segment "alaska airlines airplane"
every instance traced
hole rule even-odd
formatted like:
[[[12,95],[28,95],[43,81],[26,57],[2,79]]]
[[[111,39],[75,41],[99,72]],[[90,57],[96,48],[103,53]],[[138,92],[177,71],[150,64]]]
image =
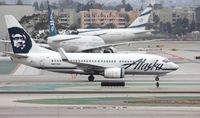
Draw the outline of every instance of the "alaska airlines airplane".
[[[79,36],[88,35],[94,36],[98,36],[102,38],[106,44],[113,43],[113,42],[118,43],[122,42],[133,41],[137,39],[146,38],[150,36],[152,31],[153,30],[145,30],[146,25],[149,21],[150,16],[153,9],[151,8],[153,7],[147,7],[140,15],[128,28],[114,29],[78,29],[77,33]]]
[[[176,70],[179,68],[175,63],[171,62],[166,58],[160,56],[147,54],[121,54],[113,53],[115,54],[108,53],[110,54],[102,53],[66,53],[63,48],[59,48],[59,53],[54,51],[49,50],[38,46],[26,32],[16,19],[11,15],[6,15],[5,18],[13,51],[15,53],[7,53],[14,61],[30,66],[41,69],[57,72],[67,73],[84,74],[89,75],[88,80],[93,82],[94,78],[94,75],[101,75],[106,78],[110,78],[119,79],[124,78],[126,74],[136,75],[134,74],[155,75],[156,77],[156,81],[159,81],[159,77]]]

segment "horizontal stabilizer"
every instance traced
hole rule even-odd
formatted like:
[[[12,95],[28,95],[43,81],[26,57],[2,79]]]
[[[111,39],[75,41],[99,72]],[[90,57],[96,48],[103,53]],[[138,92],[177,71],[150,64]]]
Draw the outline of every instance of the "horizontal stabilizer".
[[[10,52],[6,52],[5,54],[11,57],[16,58],[28,58],[28,56],[23,54],[15,54]]]
[[[145,30],[141,31],[138,31],[137,33],[137,31],[133,33],[136,35],[144,34],[145,36],[145,33],[150,33],[156,31],[154,30]]]
[[[0,40],[0,42],[5,43],[11,43],[11,41],[7,40]]]

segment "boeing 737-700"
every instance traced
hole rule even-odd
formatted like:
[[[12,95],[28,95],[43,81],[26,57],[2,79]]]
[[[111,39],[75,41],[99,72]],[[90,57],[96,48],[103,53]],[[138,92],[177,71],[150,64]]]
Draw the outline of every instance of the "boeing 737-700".
[[[104,53],[67,53],[61,48],[59,49],[59,53],[54,51],[49,50],[38,46],[26,32],[16,19],[11,15],[6,15],[5,18],[13,51],[13,53],[7,53],[14,61],[30,66],[37,68],[56,72],[69,73],[82,74],[89,75],[88,80],[93,82],[94,78],[94,75],[101,75],[107,78],[121,79],[125,77],[125,75],[129,74],[133,75],[138,74],[151,75],[155,75],[158,82],[159,77],[176,70],[180,67],[174,63],[169,61],[167,58],[155,55],[147,54],[128,54],[108,53],[110,54]]]

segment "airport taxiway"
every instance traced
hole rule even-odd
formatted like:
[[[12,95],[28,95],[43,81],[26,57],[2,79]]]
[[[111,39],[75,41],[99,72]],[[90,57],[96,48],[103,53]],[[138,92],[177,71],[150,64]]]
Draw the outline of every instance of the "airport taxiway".
[[[199,118],[200,114],[200,109],[198,108],[183,107],[179,108],[175,107],[136,107],[130,109],[122,108],[111,108],[113,107],[107,108],[104,107],[100,108],[80,107],[76,107],[75,109],[71,108],[63,107],[16,107],[12,108],[9,107],[5,108],[0,108],[0,111],[3,111],[3,115],[1,112],[0,114],[2,118],[67,118],[95,118],[123,118],[170,118]]]
[[[9,92],[16,91],[27,91],[27,93],[19,94],[16,93],[0,94],[0,117],[5,118],[62,118],[66,117],[81,118],[91,118],[95,117],[100,118],[122,118],[120,117],[130,118],[134,117],[141,118],[168,118],[169,116],[172,118],[200,118],[200,82],[198,70],[191,70],[191,68],[197,68],[197,65],[190,64],[185,64],[181,65],[184,70],[180,69],[179,71],[172,73],[167,76],[161,77],[160,84],[161,84],[160,88],[155,88],[155,81],[153,76],[127,76],[124,80],[126,83],[126,87],[100,87],[100,81],[113,81],[104,79],[103,77],[97,76],[95,82],[87,82],[87,76],[78,76],[74,79],[71,74],[59,75],[54,74],[50,75],[36,75],[32,76],[28,75],[8,75],[0,76],[0,91],[5,91]],[[124,105],[125,99],[130,98],[146,101],[148,99],[153,99],[157,102],[157,97],[168,98],[183,98],[187,98],[184,102],[180,103],[176,106],[174,100],[170,101],[174,104],[165,104],[155,105],[155,103],[149,104],[141,104]],[[52,91],[57,92],[61,91],[67,92],[63,94],[55,93],[51,94],[31,93],[31,91]],[[31,103],[35,100],[39,100],[44,101],[42,102]],[[76,94],[66,93],[68,92],[79,92]],[[96,101],[96,99],[100,99],[101,98],[105,101]],[[44,102],[48,100],[54,100],[54,102]],[[173,93],[164,93],[168,91],[175,92]],[[27,100],[31,102],[19,102]],[[118,99],[122,102],[116,101],[114,100]],[[63,104],[63,100],[68,101]],[[90,93],[81,93],[87,91]],[[77,101],[72,101],[76,99],[80,99]],[[109,100],[113,99],[114,101],[106,101]],[[191,103],[187,102],[192,99]],[[129,91],[133,93],[125,93]],[[99,94],[99,91],[104,92]],[[162,92],[160,93],[153,93],[154,92]],[[90,100],[88,102],[84,99]],[[148,91],[146,94],[145,91]],[[185,71],[185,73],[181,72]],[[113,93],[118,92],[120,93]]]

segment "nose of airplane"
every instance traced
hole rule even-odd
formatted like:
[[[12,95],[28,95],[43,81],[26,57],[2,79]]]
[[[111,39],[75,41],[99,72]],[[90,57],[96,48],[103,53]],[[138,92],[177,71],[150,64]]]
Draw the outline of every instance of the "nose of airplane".
[[[180,67],[176,64],[172,62],[172,67],[174,70],[178,70],[179,68]]]

